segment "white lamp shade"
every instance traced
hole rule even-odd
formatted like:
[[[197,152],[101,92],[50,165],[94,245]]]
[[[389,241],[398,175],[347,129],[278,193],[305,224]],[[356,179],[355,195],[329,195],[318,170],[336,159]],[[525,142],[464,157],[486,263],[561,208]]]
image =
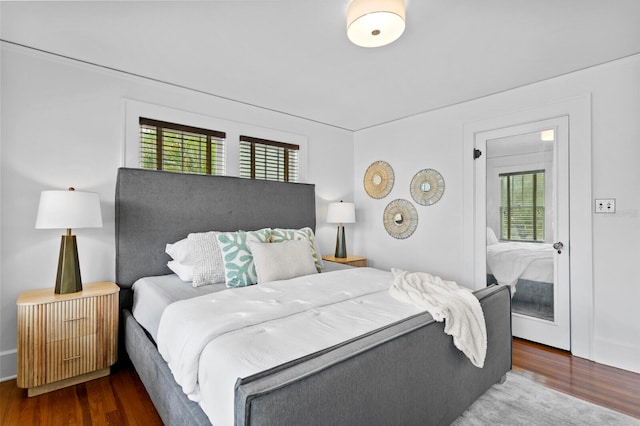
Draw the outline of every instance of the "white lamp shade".
[[[49,191],[42,191],[40,199],[36,223],[35,227],[39,229],[64,229],[98,227],[102,227],[102,219],[98,194],[90,192],[86,192],[70,190],[66,191],[62,190],[53,190]]]
[[[327,223],[355,223],[355,207],[353,203],[338,202],[334,203],[330,203],[328,206],[327,217]]]
[[[379,47],[391,43],[399,38],[405,30],[405,4],[404,0],[352,0],[348,8],[347,15],[347,35],[350,41],[359,46],[364,47]]]

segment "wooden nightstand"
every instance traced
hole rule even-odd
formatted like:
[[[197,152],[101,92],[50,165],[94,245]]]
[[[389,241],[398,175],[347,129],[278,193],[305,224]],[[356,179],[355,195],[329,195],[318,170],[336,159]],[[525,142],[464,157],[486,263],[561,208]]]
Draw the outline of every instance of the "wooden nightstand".
[[[100,282],[84,285],[83,291],[64,295],[54,294],[54,289],[44,289],[25,292],[19,295],[17,302],[18,312],[17,387],[28,388],[27,396],[33,396],[107,375],[110,373],[110,367],[117,359],[118,313],[118,297],[119,287],[113,282]]]
[[[357,267],[367,267],[367,258],[365,257],[349,255],[345,258],[337,258],[334,256],[327,255],[322,257],[323,260],[333,262],[344,264]]]

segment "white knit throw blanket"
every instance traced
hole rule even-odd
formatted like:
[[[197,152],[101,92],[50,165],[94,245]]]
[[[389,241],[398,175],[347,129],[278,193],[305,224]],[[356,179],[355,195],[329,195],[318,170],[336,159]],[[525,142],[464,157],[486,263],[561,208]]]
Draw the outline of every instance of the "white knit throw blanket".
[[[393,269],[394,281],[390,289],[391,295],[398,300],[410,303],[423,308],[431,314],[435,321],[441,322],[446,319],[444,329],[445,333],[452,336],[455,346],[465,354],[476,367],[482,368],[486,357],[487,342],[486,325],[482,309],[478,300],[470,290],[459,286],[454,281],[448,281],[424,272],[410,272]]]

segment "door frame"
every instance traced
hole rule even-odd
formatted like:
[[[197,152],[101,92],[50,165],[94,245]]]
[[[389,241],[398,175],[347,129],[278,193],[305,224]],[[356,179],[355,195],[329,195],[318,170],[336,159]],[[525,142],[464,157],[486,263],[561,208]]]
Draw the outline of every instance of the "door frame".
[[[552,199],[554,226],[550,242],[562,241],[566,247],[561,254],[554,254],[554,279],[553,283],[554,299],[554,321],[549,321],[532,318],[525,315],[515,315],[512,319],[512,331],[520,337],[561,349],[570,350],[571,341],[570,294],[571,279],[570,274],[569,205],[568,201],[569,189],[568,177],[571,169],[560,174],[560,167],[569,168],[568,138],[569,122],[567,115],[560,117],[502,128],[475,134],[475,147],[483,153],[475,162],[475,196],[476,203],[474,248],[476,261],[475,265],[474,282],[481,282],[486,279],[487,263],[479,261],[480,253],[487,254],[486,236],[487,216],[486,211],[488,142],[497,139],[538,132],[549,129],[554,129],[553,167],[550,176],[554,191],[549,195]],[[558,189],[562,189],[561,193],[567,195],[566,200],[559,196]]]
[[[476,289],[486,286],[485,280],[478,281],[476,274],[477,262],[487,262],[483,255],[480,260],[476,254],[476,241],[482,233],[476,231],[476,195],[475,190],[476,162],[473,155],[475,146],[476,134],[564,116],[569,116],[569,191],[570,195],[569,204],[570,217],[569,242],[571,278],[573,284],[570,289],[571,311],[571,351],[574,355],[593,360],[593,291],[592,226],[591,137],[591,95],[587,94],[582,96],[559,101],[555,103],[496,117],[490,117],[470,123],[463,123],[463,241],[462,269],[464,282]]]

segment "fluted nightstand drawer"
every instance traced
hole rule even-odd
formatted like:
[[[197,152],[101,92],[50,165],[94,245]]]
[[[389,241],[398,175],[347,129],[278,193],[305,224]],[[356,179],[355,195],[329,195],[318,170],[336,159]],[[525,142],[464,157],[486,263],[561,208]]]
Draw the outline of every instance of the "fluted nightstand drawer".
[[[53,382],[80,375],[97,369],[96,335],[94,334],[69,339],[52,342],[47,344],[46,353],[46,382]]]
[[[55,303],[47,304],[47,342],[51,342],[73,338],[86,335],[95,334],[96,330],[96,298],[84,298],[80,299],[62,301]]]

